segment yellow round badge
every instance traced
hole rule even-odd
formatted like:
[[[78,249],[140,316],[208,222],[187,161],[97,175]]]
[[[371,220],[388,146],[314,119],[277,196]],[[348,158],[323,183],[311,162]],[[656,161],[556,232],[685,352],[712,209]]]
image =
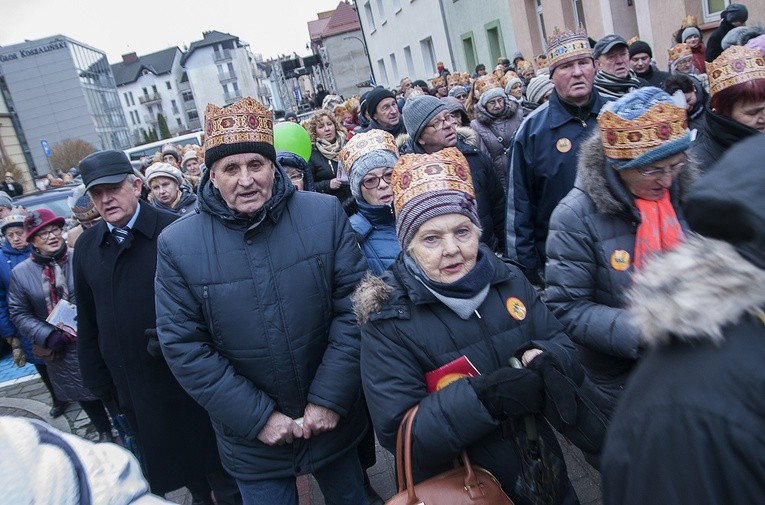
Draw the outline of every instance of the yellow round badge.
[[[469,376],[462,373],[451,373],[446,375],[439,379],[436,385],[436,391],[440,390],[454,382],[462,378]]]
[[[564,137],[557,140],[556,145],[557,150],[562,153],[566,153],[570,151],[572,147],[572,143],[569,139]]]
[[[611,265],[615,270],[619,271],[623,271],[627,270],[630,266],[630,256],[628,252],[624,250],[615,250],[612,254],[610,259]]]
[[[525,306],[522,301],[515,297],[511,297],[506,300],[506,307],[510,315],[515,319],[520,321],[525,319],[527,311]]]

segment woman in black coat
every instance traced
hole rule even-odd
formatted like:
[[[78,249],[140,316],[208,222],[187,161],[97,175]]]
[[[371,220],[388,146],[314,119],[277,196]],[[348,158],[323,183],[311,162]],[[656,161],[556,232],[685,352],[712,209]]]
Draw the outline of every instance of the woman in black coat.
[[[308,163],[311,169],[316,192],[334,195],[338,198],[347,214],[351,216],[354,212],[354,199],[351,193],[347,172],[339,163],[339,154],[346,141],[347,133],[334,115],[326,110],[320,110],[310,120],[307,128],[312,144],[312,150]]]

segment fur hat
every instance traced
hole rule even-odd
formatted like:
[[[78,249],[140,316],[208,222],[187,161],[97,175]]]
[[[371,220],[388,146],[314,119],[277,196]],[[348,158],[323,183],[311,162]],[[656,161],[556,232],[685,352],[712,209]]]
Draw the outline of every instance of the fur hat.
[[[177,162],[175,163],[180,162],[180,157],[178,153],[174,148],[170,146],[167,146],[162,150],[161,155],[161,159],[164,159],[165,156],[169,155],[173,156],[176,161]]]
[[[531,79],[527,87],[526,94],[528,102],[538,103],[545,94],[554,89],[554,85],[548,74],[541,74]]]
[[[393,168],[400,155],[394,137],[384,130],[374,129],[369,131],[354,135],[341,150],[339,157],[344,169],[349,173],[349,182],[351,191],[354,197],[361,199],[361,184],[364,178],[371,170],[382,167]]]
[[[430,219],[442,215],[456,213],[469,217],[474,224],[480,226],[473,183],[469,165],[463,154],[456,148],[450,147],[431,154],[407,154],[400,157],[393,171],[392,180],[397,236],[403,250],[407,248],[420,226]]]
[[[49,225],[55,225],[63,228],[66,221],[64,217],[57,216],[50,210],[42,208],[27,213],[24,222],[24,227],[27,242],[30,242],[33,237],[43,228]]]
[[[246,97],[230,105],[222,108],[212,104],[208,104],[205,110],[205,165],[211,169],[216,161],[229,155],[248,153],[257,153],[274,162],[276,158],[276,153],[273,143],[273,113],[252,97]]]
[[[428,95],[411,97],[406,101],[402,111],[403,117],[404,125],[413,142],[417,142],[427,124],[438,114],[447,110],[444,104],[438,98]]]
[[[745,5],[741,4],[732,3],[725,8],[721,13],[721,18],[725,20],[729,23],[740,22],[746,22],[748,19],[748,11]]]
[[[668,94],[657,87],[644,87],[627,94],[617,100],[604,105],[598,117],[598,122],[605,155],[617,169],[631,169],[649,165],[654,162],[685,151],[690,147],[691,137],[688,125],[684,99],[679,103]]]
[[[183,175],[179,169],[167,163],[155,163],[146,169],[145,176],[147,184],[150,184],[152,180],[159,177],[163,177],[175,180],[180,187],[183,183]]]

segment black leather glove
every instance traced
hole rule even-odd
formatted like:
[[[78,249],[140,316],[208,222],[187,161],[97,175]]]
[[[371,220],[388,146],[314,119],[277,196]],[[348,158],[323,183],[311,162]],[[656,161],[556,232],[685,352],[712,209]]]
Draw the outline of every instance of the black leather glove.
[[[54,329],[45,340],[45,346],[55,352],[63,351],[66,347],[69,344],[74,340],[70,335],[63,331],[59,329]]]
[[[527,415],[541,412],[544,404],[544,384],[538,372],[523,368],[519,369],[508,367],[504,367],[489,374],[474,377],[469,380],[478,397],[494,418],[503,421],[510,417]]]
[[[112,382],[104,385],[95,387],[89,387],[90,391],[104,403],[115,402],[117,401],[117,394],[116,389]]]
[[[148,338],[147,345],[147,351],[149,355],[156,359],[164,359],[158,339],[157,333],[155,328],[145,330],[144,334]]]
[[[550,352],[543,352],[529,363],[529,368],[536,370],[540,373],[544,383],[545,398],[544,415],[553,427],[565,436],[585,453],[597,454],[601,450],[607,427],[607,420],[598,404],[603,399],[596,387],[587,377],[580,364],[576,363],[567,376],[559,361]]]

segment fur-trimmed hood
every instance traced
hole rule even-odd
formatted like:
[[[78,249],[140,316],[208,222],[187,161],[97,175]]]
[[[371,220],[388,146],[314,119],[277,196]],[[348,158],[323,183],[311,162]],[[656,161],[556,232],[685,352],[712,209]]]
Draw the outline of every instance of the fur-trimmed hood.
[[[724,326],[736,322],[748,313],[760,312],[765,305],[765,272],[744,259],[729,243],[691,234],[687,241],[674,250],[654,259],[634,276],[634,284],[628,295],[628,309],[639,325],[643,340],[650,345],[662,345],[673,337],[686,341],[702,340],[721,341],[724,337],[722,331]]]
[[[353,305],[358,324],[361,325],[365,324],[369,319],[370,314],[379,311],[390,298],[394,288],[388,284],[381,278],[374,275],[368,272],[356,288],[353,298]]]
[[[600,135],[600,130],[596,127],[591,135],[581,146],[578,158],[576,185],[592,199],[599,213],[610,215],[615,215],[627,212],[632,212],[634,198],[629,193],[616,172],[606,165],[606,159]],[[689,163],[682,168],[675,183],[671,189],[671,193],[676,193],[681,201],[700,174],[692,158]]]

